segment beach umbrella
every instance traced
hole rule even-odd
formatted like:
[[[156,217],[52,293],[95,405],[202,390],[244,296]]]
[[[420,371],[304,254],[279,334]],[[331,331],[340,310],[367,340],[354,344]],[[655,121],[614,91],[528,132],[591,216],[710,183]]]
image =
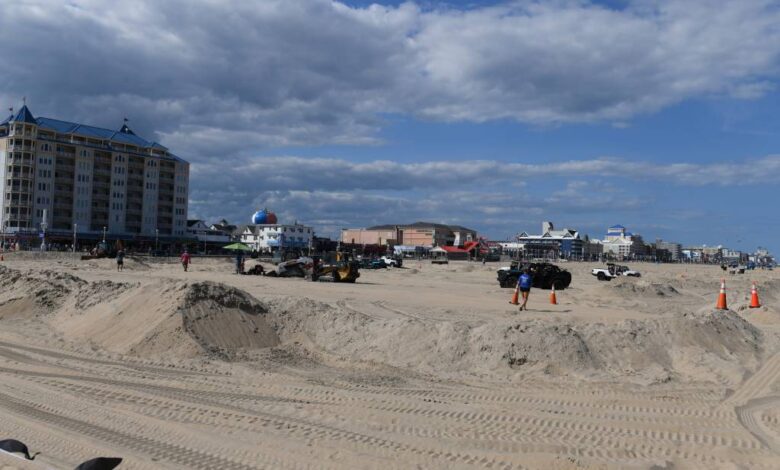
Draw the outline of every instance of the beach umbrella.
[[[238,242],[240,243],[234,243],[223,247],[223,249],[229,250],[244,251],[252,251],[251,247],[243,243]]]

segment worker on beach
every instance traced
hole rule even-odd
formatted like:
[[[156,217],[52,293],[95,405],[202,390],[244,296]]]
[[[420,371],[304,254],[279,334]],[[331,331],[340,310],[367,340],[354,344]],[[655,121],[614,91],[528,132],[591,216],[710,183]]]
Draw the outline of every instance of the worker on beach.
[[[180,258],[184,271],[187,272],[188,270],[188,265],[190,264],[191,260],[190,254],[188,253],[187,249],[185,249]]]
[[[242,274],[244,270],[243,268],[244,264],[244,256],[243,252],[239,250],[240,251],[237,251],[235,260],[236,266],[236,274]]]
[[[525,268],[522,272],[518,279],[518,286],[522,296],[522,302],[519,307],[519,311],[527,310],[526,304],[527,304],[532,284],[532,278],[529,269]]]
[[[124,260],[125,254],[124,250],[121,248],[117,251],[116,255],[117,271],[123,271]]]

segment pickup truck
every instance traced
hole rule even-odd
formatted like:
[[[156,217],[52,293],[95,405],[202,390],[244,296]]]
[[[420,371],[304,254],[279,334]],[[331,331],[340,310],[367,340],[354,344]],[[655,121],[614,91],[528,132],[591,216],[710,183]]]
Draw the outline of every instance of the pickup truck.
[[[392,257],[384,256],[379,259],[381,260],[389,267],[401,267],[402,263],[402,262],[401,258],[394,258]]]
[[[591,274],[597,277],[601,281],[609,281],[618,276],[639,277],[642,275],[637,271],[631,270],[626,266],[615,265],[614,263],[608,263],[606,268],[593,268]]]

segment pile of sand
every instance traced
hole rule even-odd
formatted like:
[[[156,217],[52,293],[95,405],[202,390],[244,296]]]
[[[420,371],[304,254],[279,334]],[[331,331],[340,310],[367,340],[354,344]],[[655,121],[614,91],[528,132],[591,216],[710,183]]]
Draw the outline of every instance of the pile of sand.
[[[738,383],[745,374],[754,370],[761,361],[763,337],[758,329],[733,312],[704,311],[651,316],[646,319],[627,319],[607,324],[564,317],[538,318],[507,316],[486,321],[457,321],[412,314],[376,318],[354,310],[300,297],[280,296],[262,302],[237,288],[216,283],[167,280],[145,284],[104,281],[89,282],[74,276],[47,271],[25,272],[2,268],[0,272],[0,317],[34,304],[47,323],[66,339],[113,352],[143,356],[213,357],[229,360],[246,357],[244,352],[272,348],[309,355],[344,363],[381,364],[422,373],[456,377],[461,374],[506,376],[511,370],[520,375],[534,373],[601,378],[629,376],[642,383],[676,380],[708,380],[728,384]],[[643,281],[630,280],[607,287],[631,296],[663,296],[678,295],[674,287]]]
[[[176,312],[181,315],[184,331],[197,342],[204,352],[226,358],[233,358],[236,351],[247,349],[261,349],[277,346],[280,342],[275,330],[266,322],[267,310],[258,301],[243,291],[217,283],[205,282],[188,286],[183,301]]]
[[[307,339],[303,343],[331,357],[338,357],[346,361],[379,363],[420,372],[454,377],[461,373],[506,375],[507,369],[523,372],[601,378],[630,376],[643,383],[676,380],[709,380],[730,384],[739,383],[746,372],[756,370],[762,355],[762,336],[759,330],[733,312],[716,313],[706,311],[670,317],[629,320],[608,324],[550,319],[504,319],[478,324],[405,318],[377,320],[354,311],[344,310],[307,299],[282,298],[269,305],[269,318],[283,343]]]
[[[610,285],[621,297],[628,298],[645,297],[649,296],[654,297],[672,297],[679,296],[680,292],[672,285],[667,283],[655,283],[643,280],[632,278],[616,278]]]
[[[182,282],[167,281],[150,284],[116,282],[105,280],[90,282],[70,274],[47,270],[24,272],[0,266],[0,320],[20,319],[29,320],[37,316],[66,339],[75,343],[114,352],[148,356],[170,355],[184,357],[203,355],[232,358],[238,351],[276,346],[280,342],[275,332],[264,320],[265,311],[261,304],[244,292],[227,286],[207,282],[190,284]]]
[[[31,318],[51,311],[60,306],[67,296],[84,285],[85,281],[66,273],[50,271],[36,272],[30,271],[24,272],[0,266],[0,319],[13,318]]]

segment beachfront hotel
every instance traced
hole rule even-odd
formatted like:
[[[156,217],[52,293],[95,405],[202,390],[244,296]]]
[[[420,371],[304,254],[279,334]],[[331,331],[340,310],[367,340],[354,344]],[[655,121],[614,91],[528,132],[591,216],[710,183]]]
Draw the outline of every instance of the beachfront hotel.
[[[18,238],[36,238],[42,230],[53,236],[73,233],[121,238],[165,237],[186,236],[188,204],[189,163],[170,153],[166,147],[139,137],[125,123],[118,131],[43,117],[34,117],[26,105],[0,122],[0,225],[3,235],[11,234]]]

